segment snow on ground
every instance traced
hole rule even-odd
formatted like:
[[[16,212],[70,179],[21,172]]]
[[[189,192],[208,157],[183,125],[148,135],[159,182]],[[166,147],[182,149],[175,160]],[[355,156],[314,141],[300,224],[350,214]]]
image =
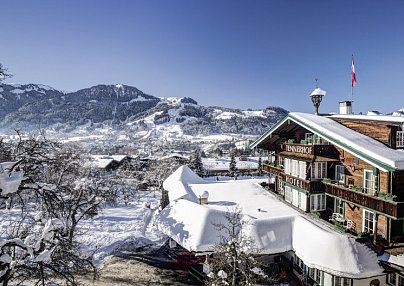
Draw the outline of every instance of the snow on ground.
[[[230,162],[230,158],[202,158],[202,162],[205,169],[209,171],[213,171],[214,170],[218,171],[222,170],[223,171],[227,171],[229,168]],[[239,158],[235,158],[236,162],[236,168],[240,170],[257,170],[258,166],[258,158],[256,157],[249,157],[245,159],[247,160],[240,160]]]
[[[119,249],[125,248],[137,248],[147,246],[159,245],[167,238],[153,226],[153,218],[158,212],[159,200],[160,196],[158,192],[148,191],[140,192],[138,199],[132,202],[128,205],[119,205],[116,207],[105,207],[94,220],[85,220],[80,224],[79,229],[82,234],[80,236],[80,241],[95,250],[95,262],[99,263]],[[150,204],[150,208],[146,207]]]
[[[80,222],[78,229],[79,233],[78,240],[85,245],[88,246],[90,251],[95,251],[94,260],[96,264],[102,263],[108,256],[112,255],[115,251],[124,249],[133,250],[140,247],[151,247],[160,245],[166,240],[166,236],[156,229],[153,224],[154,217],[158,212],[160,193],[152,191],[143,191],[139,193],[137,198],[128,205],[121,204],[115,207],[104,207],[94,219],[87,219]],[[12,225],[18,223],[23,217],[20,209],[6,210],[1,208],[0,213],[0,239],[5,238],[12,229]],[[37,213],[30,213],[31,218]]]

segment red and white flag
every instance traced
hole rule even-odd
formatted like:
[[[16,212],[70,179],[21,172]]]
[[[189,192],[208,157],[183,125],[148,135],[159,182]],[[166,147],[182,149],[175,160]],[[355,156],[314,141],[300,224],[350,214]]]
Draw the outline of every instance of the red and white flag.
[[[355,86],[357,81],[356,78],[354,63],[354,58],[352,55],[351,70],[351,86],[353,87]]]

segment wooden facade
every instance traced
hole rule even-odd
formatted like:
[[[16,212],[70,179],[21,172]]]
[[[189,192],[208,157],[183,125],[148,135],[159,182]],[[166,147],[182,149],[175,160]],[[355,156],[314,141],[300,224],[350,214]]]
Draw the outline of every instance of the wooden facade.
[[[304,199],[300,194],[298,199],[289,197],[287,201],[306,212],[314,211],[319,212],[321,217],[326,219],[336,212],[340,213],[344,218],[343,222],[352,221],[354,226],[353,232],[360,233],[370,231],[374,236],[381,237],[389,241],[400,239],[404,241],[404,230],[403,226],[404,216],[404,171],[388,171],[382,170],[371,164],[372,160],[365,160],[357,157],[352,152],[328,142],[321,141],[321,144],[307,144],[304,139],[310,131],[298,124],[289,122],[277,130],[274,131],[270,141],[266,141],[261,147],[275,152],[276,161],[271,164],[263,164],[263,170],[276,177],[275,191],[286,197],[302,192],[307,198],[307,203],[302,205],[307,209],[302,208],[294,203],[298,200]],[[337,118],[336,121],[354,130],[379,141],[391,148],[395,148],[397,126],[383,122],[374,122]],[[306,177],[298,177],[286,172],[282,165],[276,163],[285,159],[304,162],[306,169]],[[312,179],[311,173],[316,163],[326,164],[326,177]],[[326,194],[326,206],[317,203],[321,198],[312,198],[320,194]],[[337,169],[344,170],[343,177],[336,178]],[[337,206],[337,202],[343,202],[343,207]],[[288,194],[284,191],[290,189],[294,190]]]
[[[398,130],[398,127],[394,125],[390,122],[386,122],[363,120],[355,120],[351,119],[335,118],[334,120],[342,124],[347,127],[356,131],[379,141],[385,144],[391,148],[396,148],[396,134]]]

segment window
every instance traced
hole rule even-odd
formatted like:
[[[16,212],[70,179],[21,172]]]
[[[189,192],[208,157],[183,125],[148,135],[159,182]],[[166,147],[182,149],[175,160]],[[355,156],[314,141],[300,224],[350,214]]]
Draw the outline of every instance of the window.
[[[387,284],[395,286],[396,284],[396,273],[391,273],[387,275]]]
[[[289,175],[290,175],[304,179],[306,179],[306,162],[286,158],[284,159],[285,169],[285,173]]]
[[[363,187],[365,192],[369,194],[375,194],[376,190],[376,177],[373,172],[372,170],[364,170],[364,178]]]
[[[302,161],[299,161],[299,175],[298,177],[305,180],[306,178],[306,162]]]
[[[325,162],[314,162],[313,164],[312,162],[311,174],[311,178],[314,179],[319,179],[326,178],[327,176],[327,163]]]
[[[311,133],[305,133],[305,140],[307,144],[312,144],[313,142],[313,134]]]
[[[398,286],[404,286],[404,277],[402,275],[398,275]]]
[[[281,177],[278,177],[278,192],[282,194],[284,194],[284,181],[282,181]]]
[[[326,209],[326,195],[324,194],[315,194],[310,196],[310,210],[313,211],[321,211]]]
[[[319,285],[320,283],[320,277],[321,275],[320,270],[319,270],[315,268],[308,268],[308,276],[318,283]]]
[[[292,201],[292,189],[288,186],[286,186],[284,187],[285,191],[285,201],[289,202],[290,204]]]
[[[341,165],[336,165],[335,172],[335,181],[342,184],[345,184],[345,166]]]
[[[364,209],[363,212],[363,231],[368,233],[372,233],[374,232],[375,218],[375,213],[371,211]]]
[[[351,286],[351,280],[350,278],[346,278],[335,276],[334,277],[334,284],[332,285],[337,286]]]
[[[283,168],[284,164],[284,157],[280,156],[278,158],[278,166],[282,166]]]
[[[307,206],[307,197],[305,193],[301,192],[298,193],[299,199],[299,204],[298,206],[301,210],[306,211],[307,207],[306,204]]]
[[[342,215],[343,217],[344,215],[344,201],[342,199],[336,198],[335,199],[335,213],[338,213]]]
[[[398,148],[400,147],[404,147],[404,131],[397,131],[396,147]]]
[[[295,254],[295,258],[294,262],[295,260],[295,265],[302,270],[303,270],[305,265],[304,266],[304,262]]]
[[[291,172],[291,164],[290,162],[291,160],[287,158],[285,158],[284,161],[284,170],[286,174],[290,174]]]

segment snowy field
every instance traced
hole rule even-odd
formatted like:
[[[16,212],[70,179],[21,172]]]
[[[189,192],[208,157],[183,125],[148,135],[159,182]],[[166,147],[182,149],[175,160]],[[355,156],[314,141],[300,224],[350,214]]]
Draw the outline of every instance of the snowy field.
[[[79,225],[79,231],[78,240],[88,247],[87,251],[94,252],[94,260],[97,265],[101,264],[108,256],[112,255],[115,251],[128,249],[133,250],[143,247],[157,247],[166,241],[166,237],[153,226],[153,218],[158,212],[160,193],[152,191],[143,191],[138,194],[137,200],[132,202],[126,206],[123,203],[115,207],[104,207],[94,219],[83,220]],[[12,230],[11,228],[17,225],[16,223],[22,220],[21,214],[20,210],[6,210],[2,209],[0,212],[0,237],[4,236]],[[32,212],[31,217],[36,215]]]
[[[126,206],[123,204],[116,207],[109,207],[105,208],[92,220],[85,220],[80,225],[80,241],[95,251],[95,262],[98,264],[117,250],[122,250],[129,249],[134,250],[138,248],[160,245],[165,241],[166,237],[153,226],[154,217],[158,212],[160,193],[151,191],[140,192],[138,200],[130,203]]]

